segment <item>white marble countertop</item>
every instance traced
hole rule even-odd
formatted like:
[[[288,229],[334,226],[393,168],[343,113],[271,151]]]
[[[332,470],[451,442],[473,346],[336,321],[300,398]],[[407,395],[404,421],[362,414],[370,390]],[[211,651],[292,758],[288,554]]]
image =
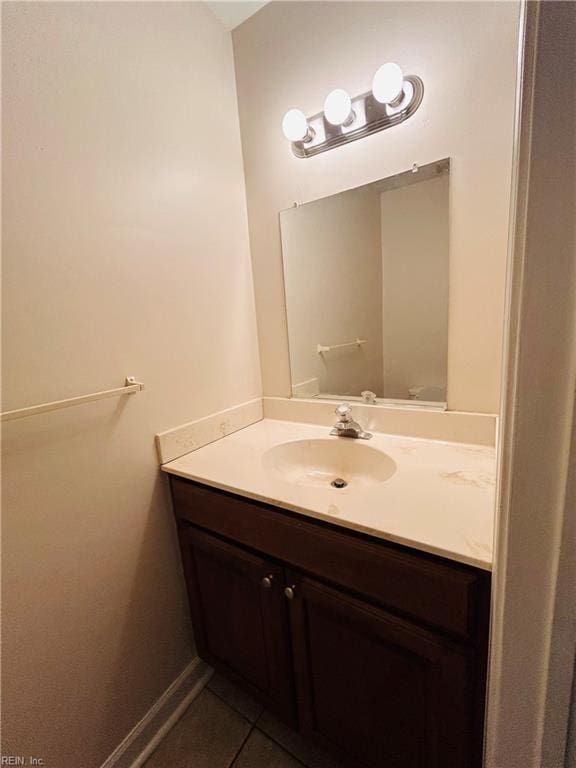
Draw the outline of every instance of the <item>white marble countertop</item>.
[[[435,441],[375,433],[371,441],[357,441],[385,452],[396,462],[397,470],[388,480],[366,487],[335,488],[302,486],[287,482],[265,468],[263,458],[266,451],[279,443],[328,437],[329,428],[303,423],[265,419],[161,466],[163,471],[349,528],[488,570],[492,564],[493,526],[495,502],[495,449],[488,447]],[[347,438],[329,438],[354,442]]]

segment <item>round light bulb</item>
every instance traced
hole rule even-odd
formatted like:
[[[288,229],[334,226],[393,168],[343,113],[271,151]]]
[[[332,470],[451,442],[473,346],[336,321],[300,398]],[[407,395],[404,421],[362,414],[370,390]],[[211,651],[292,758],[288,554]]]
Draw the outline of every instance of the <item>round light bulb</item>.
[[[282,129],[284,134],[287,139],[293,142],[305,140],[309,135],[309,127],[307,119],[303,112],[298,109],[290,109],[284,116],[282,123]]]
[[[383,65],[379,68],[374,76],[372,86],[372,92],[374,97],[379,103],[388,104],[395,102],[401,95],[403,91],[403,74],[401,69],[397,64],[389,62]]]
[[[349,124],[353,118],[352,104],[350,96],[345,90],[339,88],[330,92],[326,98],[324,105],[324,114],[327,121],[334,126]]]

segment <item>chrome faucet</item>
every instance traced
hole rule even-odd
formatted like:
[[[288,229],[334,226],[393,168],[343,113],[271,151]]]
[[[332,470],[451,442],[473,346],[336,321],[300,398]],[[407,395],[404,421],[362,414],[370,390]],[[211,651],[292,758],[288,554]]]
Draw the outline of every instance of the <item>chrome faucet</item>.
[[[365,431],[362,428],[356,421],[352,419],[351,413],[352,409],[348,403],[344,402],[335,409],[335,413],[338,417],[338,420],[329,434],[342,437],[348,437],[358,439],[370,439],[373,435]]]

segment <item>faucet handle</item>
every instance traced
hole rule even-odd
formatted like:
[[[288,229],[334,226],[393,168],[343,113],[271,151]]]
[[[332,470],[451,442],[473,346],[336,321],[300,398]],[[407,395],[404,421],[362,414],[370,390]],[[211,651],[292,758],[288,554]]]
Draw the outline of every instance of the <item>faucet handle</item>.
[[[352,409],[349,403],[344,402],[335,408],[335,413],[343,423],[351,420],[350,416]]]

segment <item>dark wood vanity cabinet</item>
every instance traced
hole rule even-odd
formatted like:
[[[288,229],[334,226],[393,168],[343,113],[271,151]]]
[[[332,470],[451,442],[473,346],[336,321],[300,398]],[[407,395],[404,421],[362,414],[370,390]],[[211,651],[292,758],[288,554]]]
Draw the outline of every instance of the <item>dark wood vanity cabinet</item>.
[[[278,717],[337,752],[349,765],[370,768],[477,768],[481,765],[490,578],[484,571],[400,547],[182,479],[170,477],[198,653],[201,657],[262,700]]]
[[[469,652],[453,647],[441,638],[419,627],[306,577],[294,577],[295,596],[291,611],[292,640],[302,729],[323,739],[328,746],[335,745],[345,754],[352,755],[363,765],[414,768],[472,765],[467,759],[467,735],[472,732],[471,710],[466,704],[467,683],[473,673]]]
[[[295,724],[294,699],[288,618],[285,605],[283,568],[267,559],[225,542],[181,521],[179,531],[198,653],[207,662],[231,676],[263,701],[269,709],[286,722]]]

